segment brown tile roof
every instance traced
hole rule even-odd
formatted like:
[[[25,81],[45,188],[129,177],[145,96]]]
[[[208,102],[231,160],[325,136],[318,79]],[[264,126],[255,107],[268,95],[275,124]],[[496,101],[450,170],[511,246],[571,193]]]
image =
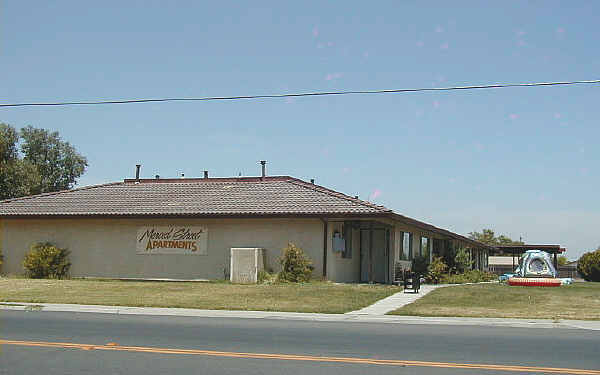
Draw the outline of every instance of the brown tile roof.
[[[190,179],[142,179],[137,182],[133,179],[127,179],[122,182],[111,183],[0,201],[0,217],[68,217],[77,216],[162,217],[166,216],[227,217],[275,216],[384,217],[413,225],[424,230],[467,242],[478,247],[490,248],[488,246],[460,235],[396,213],[386,207],[351,197],[324,187],[286,176],[262,177]]]
[[[173,179],[141,179],[138,184],[135,180],[85,187],[77,189],[13,199],[0,202],[0,216],[114,216],[217,216],[292,215],[373,215],[391,212],[388,208],[354,198],[292,177],[283,177],[247,178]]]

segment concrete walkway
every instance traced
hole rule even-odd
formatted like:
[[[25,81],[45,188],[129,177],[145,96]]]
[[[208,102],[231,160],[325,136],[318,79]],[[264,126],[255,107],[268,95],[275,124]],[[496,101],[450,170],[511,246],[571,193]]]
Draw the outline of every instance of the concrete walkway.
[[[464,285],[482,284],[497,283],[497,281],[492,281],[490,282],[469,283],[457,284],[438,284],[434,285],[430,284],[421,284],[420,291],[418,294],[400,292],[376,302],[373,304],[362,309],[346,313],[350,315],[374,315],[372,316],[384,315],[387,313],[400,308],[415,301],[424,296],[433,290],[443,287],[459,286]]]
[[[424,296],[433,290],[442,287],[453,286],[449,284],[440,284],[436,285],[421,285],[419,294],[410,292],[410,293],[399,292],[393,295],[378,301],[373,304],[362,309],[346,313],[348,315],[383,315],[411,303]]]

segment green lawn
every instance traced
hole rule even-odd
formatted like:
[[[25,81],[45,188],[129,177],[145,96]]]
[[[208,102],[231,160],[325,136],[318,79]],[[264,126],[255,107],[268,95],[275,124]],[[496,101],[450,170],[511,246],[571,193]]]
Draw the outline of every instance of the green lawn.
[[[95,280],[40,280],[16,278],[0,278],[0,302],[62,303],[156,307],[176,307],[181,308],[304,312],[329,313],[343,313],[362,308],[401,290],[399,287],[380,285],[356,285],[350,284],[340,285],[327,282],[314,282],[303,284],[245,285],[231,284],[227,282],[178,282]]]
[[[480,317],[559,319],[600,320],[600,283],[582,283],[558,287],[534,287],[508,286],[504,284],[481,284],[439,288],[413,303],[390,313],[396,315]]]

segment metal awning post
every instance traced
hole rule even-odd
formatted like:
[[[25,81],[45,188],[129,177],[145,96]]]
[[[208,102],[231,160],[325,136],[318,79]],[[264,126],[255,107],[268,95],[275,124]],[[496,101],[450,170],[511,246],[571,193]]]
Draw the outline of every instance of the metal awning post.
[[[512,265],[512,269],[513,273],[515,269],[515,264],[514,251],[515,250],[511,249]]]
[[[369,283],[373,283],[373,231],[373,224],[374,223],[370,222],[369,229],[369,258],[368,256],[369,265],[368,270],[369,268]]]

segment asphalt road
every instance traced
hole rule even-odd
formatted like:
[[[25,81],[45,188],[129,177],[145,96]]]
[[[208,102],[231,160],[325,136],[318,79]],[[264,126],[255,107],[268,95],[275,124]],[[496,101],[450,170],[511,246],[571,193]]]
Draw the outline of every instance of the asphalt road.
[[[239,374],[498,374],[549,373],[533,369],[514,368],[509,366],[525,366],[600,370],[600,334],[596,331],[556,329],[461,326],[295,321],[284,320],[137,316],[108,314],[0,311],[0,374]],[[481,364],[483,368],[461,368],[462,364]],[[488,365],[499,365],[504,367],[491,369]],[[577,373],[560,369],[557,373]]]

